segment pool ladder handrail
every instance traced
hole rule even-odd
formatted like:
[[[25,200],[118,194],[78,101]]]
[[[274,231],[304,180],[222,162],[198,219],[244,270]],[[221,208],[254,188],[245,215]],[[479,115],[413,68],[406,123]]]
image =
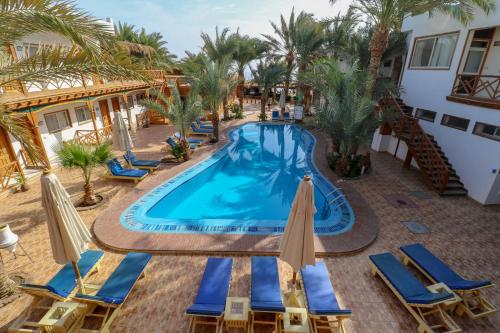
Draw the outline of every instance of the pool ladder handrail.
[[[331,206],[339,200],[343,199],[342,201],[338,206],[345,204],[345,196],[342,192],[342,189],[340,188],[336,188],[325,196],[325,197],[327,200],[327,205],[330,206]],[[336,194],[336,196],[330,199],[329,198],[329,197],[334,194]]]

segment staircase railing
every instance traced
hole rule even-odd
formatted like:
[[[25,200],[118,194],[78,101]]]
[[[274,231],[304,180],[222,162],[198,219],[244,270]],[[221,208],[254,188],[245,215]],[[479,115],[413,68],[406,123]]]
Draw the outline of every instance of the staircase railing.
[[[92,145],[96,145],[107,140],[111,139],[112,133],[112,127],[113,126],[109,125],[104,127],[97,130],[76,130],[73,140],[78,143],[83,144]]]
[[[437,150],[434,144],[420,125],[417,119],[404,113],[400,104],[393,96],[388,96],[378,105],[383,108],[391,108],[399,111],[399,118],[394,121],[392,125],[393,130],[397,136],[406,142],[409,150],[414,157],[428,182],[441,193],[445,190],[448,183],[451,171],[448,165]]]

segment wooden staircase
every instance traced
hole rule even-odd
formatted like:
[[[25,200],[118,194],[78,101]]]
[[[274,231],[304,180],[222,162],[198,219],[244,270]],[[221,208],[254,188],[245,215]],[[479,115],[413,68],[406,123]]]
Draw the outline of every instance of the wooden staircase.
[[[392,96],[388,96],[379,100],[378,107],[383,110],[389,110],[396,111],[399,115],[390,125],[396,137],[406,143],[408,150],[404,165],[409,168],[413,158],[419,167],[425,180],[428,185],[436,190],[440,195],[447,196],[460,196],[467,195],[467,191],[453,167],[437,142],[433,136],[426,133],[419,123],[417,119],[412,116],[412,108],[408,106],[400,99]]]

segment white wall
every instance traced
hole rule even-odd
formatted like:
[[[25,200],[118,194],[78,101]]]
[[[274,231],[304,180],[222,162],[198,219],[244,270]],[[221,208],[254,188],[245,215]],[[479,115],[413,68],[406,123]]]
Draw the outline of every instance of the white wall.
[[[403,25],[403,30],[410,32],[412,36],[409,50],[413,49],[414,38],[423,36],[456,31],[460,31],[456,49],[449,70],[412,70],[407,68],[412,54],[408,54],[401,83],[403,93],[402,98],[407,105],[418,108],[428,109],[437,113],[434,123],[420,120],[420,124],[426,131],[434,136],[458,174],[472,198],[482,203],[500,203],[500,199],[493,187],[500,187],[497,171],[500,167],[500,142],[471,134],[477,121],[500,126],[500,110],[491,109],[451,102],[446,100],[446,96],[450,95],[468,33],[469,29],[493,27],[500,24],[500,10],[487,16],[478,12],[475,20],[466,28],[458,22],[442,14],[436,14],[430,18],[427,14],[406,19]],[[441,125],[441,120],[444,113],[471,120],[466,132]],[[374,149],[383,150],[397,140],[393,138],[380,139],[377,132],[373,142]],[[381,147],[379,142],[390,140]],[[500,8],[500,0],[497,0],[497,7]]]

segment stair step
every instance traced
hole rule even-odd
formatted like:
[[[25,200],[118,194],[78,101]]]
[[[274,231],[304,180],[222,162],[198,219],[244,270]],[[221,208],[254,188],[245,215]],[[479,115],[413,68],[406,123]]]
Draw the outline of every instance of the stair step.
[[[441,195],[442,196],[465,196],[469,193],[468,192],[467,190],[463,188],[459,189],[450,189],[446,188]]]

